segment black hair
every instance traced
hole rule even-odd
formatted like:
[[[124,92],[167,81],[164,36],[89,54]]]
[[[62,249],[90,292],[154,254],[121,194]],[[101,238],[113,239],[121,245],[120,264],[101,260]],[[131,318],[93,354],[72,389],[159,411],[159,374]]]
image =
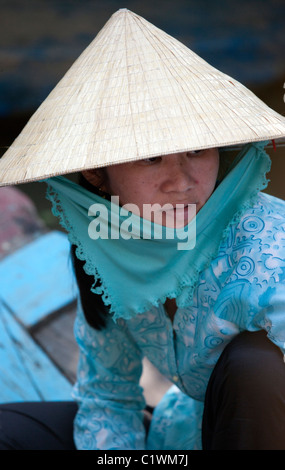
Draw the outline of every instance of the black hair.
[[[101,296],[91,291],[91,289],[94,283],[94,277],[86,273],[83,266],[84,266],[85,262],[77,258],[76,253],[76,245],[71,245],[71,258],[78,287],[81,302],[84,315],[88,324],[92,327],[98,330],[102,330],[106,325],[106,317],[109,313],[109,308],[104,303]],[[80,174],[78,184],[84,187],[91,192],[102,195],[101,193],[96,187],[91,184]],[[98,280],[96,286],[100,286],[100,282]]]

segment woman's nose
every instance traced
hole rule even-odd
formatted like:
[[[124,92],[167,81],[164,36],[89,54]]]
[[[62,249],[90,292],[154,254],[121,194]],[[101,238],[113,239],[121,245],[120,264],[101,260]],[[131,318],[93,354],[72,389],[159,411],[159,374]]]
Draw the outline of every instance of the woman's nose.
[[[171,155],[167,156],[167,160],[164,171],[165,171],[164,178],[162,185],[162,190],[165,192],[184,192],[192,188],[195,184],[195,180],[192,173],[189,163],[189,157],[183,154],[177,155]]]

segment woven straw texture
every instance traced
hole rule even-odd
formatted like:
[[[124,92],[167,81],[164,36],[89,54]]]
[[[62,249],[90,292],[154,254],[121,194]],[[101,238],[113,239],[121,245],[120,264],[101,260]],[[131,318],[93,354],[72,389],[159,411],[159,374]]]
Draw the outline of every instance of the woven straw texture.
[[[126,9],[121,9],[112,16],[90,45],[84,51],[34,114],[12,145],[0,160],[0,185],[31,181],[62,174],[155,156],[190,150],[245,143],[246,142],[280,138],[285,136],[285,118],[269,108],[251,92],[237,81],[215,69],[185,46],[144,19]]]

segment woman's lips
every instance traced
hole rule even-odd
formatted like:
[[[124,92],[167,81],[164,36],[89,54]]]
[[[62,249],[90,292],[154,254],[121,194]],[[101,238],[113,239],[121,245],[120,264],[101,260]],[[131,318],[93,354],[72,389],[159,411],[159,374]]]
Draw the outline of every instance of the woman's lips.
[[[191,203],[183,204],[179,203],[174,206],[170,209],[165,212],[165,225],[169,227],[176,228],[181,228],[188,224],[195,217],[196,213],[196,203]]]
[[[150,204],[146,204],[143,209],[143,217],[159,225],[163,225],[172,228],[182,228],[189,224],[192,219],[196,216],[197,208],[197,203],[181,203],[173,204],[168,203],[163,205],[159,205],[156,207]]]

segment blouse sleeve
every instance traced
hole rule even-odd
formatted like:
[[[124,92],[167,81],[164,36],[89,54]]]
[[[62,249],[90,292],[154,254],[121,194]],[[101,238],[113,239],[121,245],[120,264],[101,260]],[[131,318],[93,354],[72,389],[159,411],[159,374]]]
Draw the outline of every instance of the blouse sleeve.
[[[75,325],[75,336],[79,346],[79,357],[77,381],[74,387],[73,396],[78,403],[79,409],[75,419],[74,428],[74,434],[75,444],[78,450],[108,450],[145,449],[145,431],[143,423],[143,410],[145,406],[145,402],[139,382],[142,370],[142,361],[141,352],[130,335],[124,321],[113,322],[112,318],[108,318],[106,328],[100,331],[90,327],[85,320],[81,307],[79,305],[79,310]]]

